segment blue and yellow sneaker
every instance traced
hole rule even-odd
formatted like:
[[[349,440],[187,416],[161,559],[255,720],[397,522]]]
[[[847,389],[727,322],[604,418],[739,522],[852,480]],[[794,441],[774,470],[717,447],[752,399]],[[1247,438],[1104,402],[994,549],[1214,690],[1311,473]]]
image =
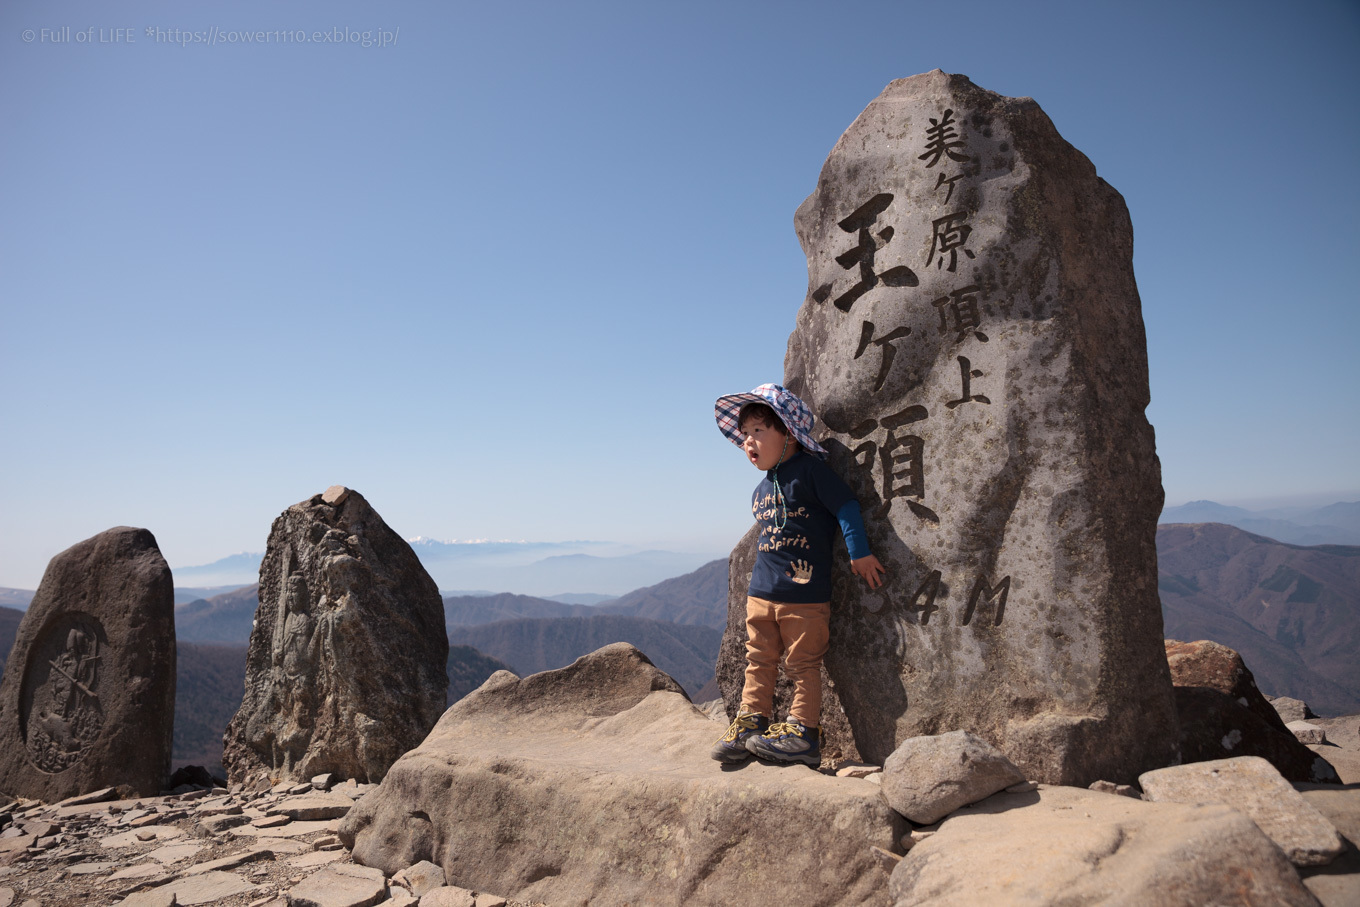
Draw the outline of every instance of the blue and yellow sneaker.
[[[821,761],[820,748],[821,732],[819,727],[810,727],[793,720],[771,725],[763,734],[750,736],[746,741],[746,748],[756,756],[770,761],[803,763],[817,768]]]
[[[727,731],[714,746],[711,752],[712,758],[721,762],[734,763],[743,761],[751,755],[747,745],[749,739],[758,737],[765,732],[769,725],[769,720],[765,716],[752,713],[741,713],[733,721]]]

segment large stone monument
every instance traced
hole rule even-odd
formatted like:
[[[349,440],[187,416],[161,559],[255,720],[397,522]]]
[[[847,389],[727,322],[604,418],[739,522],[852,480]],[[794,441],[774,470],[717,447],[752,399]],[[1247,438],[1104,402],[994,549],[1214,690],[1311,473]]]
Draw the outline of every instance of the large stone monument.
[[[1083,785],[1098,779],[1130,782],[1142,771],[1177,761],[1177,728],[1156,586],[1155,524],[1163,499],[1152,429],[1144,414],[1149,397],[1144,329],[1132,266],[1132,229],[1123,199],[1061,135],[1034,101],[984,91],[964,77],[936,71],[894,82],[861,113],[836,144],[794,222],[808,261],[809,289],[787,347],[784,384],[811,404],[831,463],[859,495],[872,548],[889,572],[887,585],[872,593],[840,563],[827,668],[864,758],[880,762],[904,739],[964,729],[997,746],[1032,780]]]
[[[380,781],[398,757],[421,742],[444,710],[448,646],[439,591],[408,544],[393,531],[358,492],[337,486],[289,508],[274,521],[260,571],[259,602],[249,648],[244,699],[224,736],[224,764],[232,781],[303,780],[327,771],[363,782]]]
[[[144,529],[116,527],[77,544],[53,558],[18,629],[0,688],[0,791],[50,802],[112,786],[129,796],[158,795],[169,774],[173,730],[176,672],[173,580],[152,533]]]

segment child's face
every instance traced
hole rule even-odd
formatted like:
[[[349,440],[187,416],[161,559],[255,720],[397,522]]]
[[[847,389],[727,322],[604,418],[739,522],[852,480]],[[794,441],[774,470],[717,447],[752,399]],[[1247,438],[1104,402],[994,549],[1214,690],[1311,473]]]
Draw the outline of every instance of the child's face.
[[[781,462],[790,456],[800,447],[793,438],[780,432],[775,427],[766,424],[756,417],[750,417],[741,424],[740,429],[745,436],[743,449],[752,463],[760,470],[765,471],[772,469]]]

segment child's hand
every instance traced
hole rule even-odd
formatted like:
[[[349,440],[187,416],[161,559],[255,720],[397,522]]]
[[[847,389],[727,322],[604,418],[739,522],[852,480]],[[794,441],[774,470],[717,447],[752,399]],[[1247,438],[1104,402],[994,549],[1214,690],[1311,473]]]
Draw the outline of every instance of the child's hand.
[[[852,560],[850,564],[852,572],[865,580],[871,589],[877,589],[882,583],[881,575],[886,573],[885,569],[874,555],[870,554],[860,559]]]

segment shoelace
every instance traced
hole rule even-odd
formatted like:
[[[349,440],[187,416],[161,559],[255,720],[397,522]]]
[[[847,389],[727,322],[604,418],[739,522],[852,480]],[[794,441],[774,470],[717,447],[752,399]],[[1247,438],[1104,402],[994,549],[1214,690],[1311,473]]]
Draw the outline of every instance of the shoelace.
[[[770,737],[776,737],[788,735],[793,736],[802,736],[801,730],[800,726],[789,722],[780,722],[775,724],[771,725],[765,736]]]
[[[741,731],[746,730],[754,730],[758,728],[757,720],[758,716],[752,715],[741,715],[735,719],[722,739],[725,741],[734,741]]]

